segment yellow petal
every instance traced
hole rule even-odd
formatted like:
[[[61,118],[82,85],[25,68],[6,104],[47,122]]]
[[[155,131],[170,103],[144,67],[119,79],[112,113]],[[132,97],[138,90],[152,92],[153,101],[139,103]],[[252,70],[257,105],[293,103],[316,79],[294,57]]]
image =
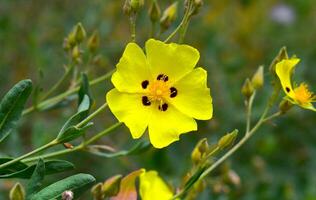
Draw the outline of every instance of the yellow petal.
[[[180,112],[174,107],[170,104],[165,112],[158,109],[158,106],[153,106],[152,113],[149,123],[148,127],[149,131],[149,137],[152,144],[155,148],[162,148],[167,146],[173,142],[179,140],[179,135],[183,133],[187,133],[188,132],[197,130],[197,125],[194,119]]]
[[[169,99],[170,103],[176,107],[180,111],[187,115],[197,119],[206,120],[211,118],[213,113],[212,100],[210,93],[210,89],[207,86],[207,73],[204,69],[200,68],[195,68],[192,72],[188,74],[173,85],[177,90],[177,96]]]
[[[120,93],[117,89],[113,89],[107,93],[106,98],[108,104],[110,109],[115,116],[119,121],[124,123],[129,128],[133,138],[140,138],[145,131],[147,127],[151,111],[149,106],[144,106],[142,103],[142,96],[139,94]]]
[[[140,195],[142,200],[169,200],[173,197],[173,193],[163,180],[159,177],[157,172],[155,171],[148,171],[140,175]]]
[[[292,58],[290,59],[284,59],[278,63],[276,65],[276,73],[280,80],[282,87],[284,91],[290,98],[294,98],[295,96],[293,89],[293,84],[292,86],[291,78],[294,68],[296,65],[300,60],[297,58]]]
[[[200,56],[198,50],[190,46],[186,45],[181,45],[173,43],[169,44],[153,39],[149,39],[146,43],[146,50],[147,60],[154,79],[160,74],[166,74],[169,78],[169,84],[179,79],[188,73],[194,68],[198,61]]]
[[[309,103],[304,105],[298,104],[298,105],[305,109],[306,109],[316,112],[316,108],[314,107],[312,103]]]
[[[121,92],[141,92],[143,89],[141,85],[143,81],[147,80],[151,78],[145,55],[144,55],[143,51],[137,44],[133,43],[129,43],[126,47],[124,52],[119,62],[116,66],[117,68],[116,72],[112,76],[112,82],[117,89]]]

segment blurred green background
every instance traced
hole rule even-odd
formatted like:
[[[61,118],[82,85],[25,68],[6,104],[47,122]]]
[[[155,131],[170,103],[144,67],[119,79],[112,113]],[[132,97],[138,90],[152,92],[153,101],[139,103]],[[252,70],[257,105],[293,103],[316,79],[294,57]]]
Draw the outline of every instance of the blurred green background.
[[[252,76],[259,65],[266,65],[266,87],[257,94],[254,106],[254,119],[260,115],[270,92],[268,66],[281,47],[286,45],[290,54],[296,54],[301,60],[295,78],[299,81],[303,80],[309,83],[315,91],[316,79],[315,73],[316,51],[316,5],[314,0],[290,0],[286,1],[266,0],[205,0],[204,6],[191,22],[185,42],[199,49],[201,56],[199,64],[208,70],[208,83],[211,88],[214,104],[214,118],[209,121],[199,122],[199,132],[183,135],[180,141],[162,150],[151,149],[141,155],[107,159],[84,153],[76,153],[61,157],[76,164],[76,171],[46,177],[47,184],[66,176],[78,172],[90,173],[100,181],[116,174],[126,174],[138,168],[154,169],[171,184],[178,185],[184,175],[191,167],[190,154],[195,144],[200,138],[207,137],[210,143],[215,143],[219,137],[237,127],[242,134],[245,126],[244,100],[239,90],[245,78]],[[128,18],[121,13],[124,0],[56,0],[51,1],[33,0],[1,0],[0,5],[0,95],[3,96],[8,89],[21,79],[31,78],[36,85],[45,91],[57,81],[64,72],[63,64],[67,63],[67,57],[62,48],[63,39],[77,22],[82,22],[89,36],[95,30],[100,31],[102,61],[90,69],[89,80],[99,76],[114,68],[126,44],[130,41]],[[295,107],[285,116],[264,125],[253,138],[226,162],[225,167],[229,167],[240,176],[240,184],[235,185],[227,183],[220,178],[221,168],[211,175],[209,181],[213,183],[197,199],[297,199],[312,200],[316,199],[316,135],[314,126],[316,121],[315,113]],[[76,109],[76,101],[68,106],[51,111],[37,112],[25,116],[19,124],[19,128],[0,147],[0,153],[4,155],[18,156],[49,141],[55,137],[63,123]],[[108,136],[98,143],[110,145],[118,149],[125,149],[135,144],[125,126]],[[141,46],[148,39],[150,31],[150,22],[147,12],[150,0],[145,0],[145,6],[137,20],[137,41]],[[88,132],[92,135],[117,121],[108,110],[94,120],[96,125]],[[97,107],[105,101],[105,94],[112,86],[109,80],[91,88]],[[8,199],[8,190],[16,180],[5,181],[0,180],[0,199]],[[179,0],[179,14],[171,29],[161,35],[160,39],[165,39],[181,20],[183,2]],[[158,0],[162,10],[174,1]],[[65,83],[60,91],[65,91],[70,84]]]

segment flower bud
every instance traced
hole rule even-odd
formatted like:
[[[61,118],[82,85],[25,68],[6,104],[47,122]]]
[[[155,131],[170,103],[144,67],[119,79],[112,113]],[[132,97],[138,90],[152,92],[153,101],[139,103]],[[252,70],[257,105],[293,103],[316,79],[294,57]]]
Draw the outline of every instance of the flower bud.
[[[20,183],[16,183],[10,191],[10,192],[9,196],[10,200],[24,200],[25,198],[25,191],[23,187]]]
[[[128,15],[128,17],[131,13],[131,4],[130,0],[125,0],[125,2],[123,6],[123,10],[124,14]]]
[[[162,16],[160,20],[160,24],[162,29],[165,30],[169,28],[171,24],[171,23],[175,21],[177,15],[178,3],[179,2],[175,2],[171,5],[164,11]]]
[[[191,154],[191,158],[194,164],[198,164],[202,159],[207,152],[208,152],[209,146],[206,138],[204,138],[200,140],[196,145]]]
[[[195,15],[196,13],[197,15],[200,9],[203,5],[204,1],[203,3],[203,0],[193,0],[193,6],[194,4],[193,10],[193,14]]]
[[[241,91],[244,96],[248,99],[250,98],[254,91],[254,88],[250,80],[247,78],[245,82],[242,87]]]
[[[251,82],[254,88],[254,89],[258,89],[262,88],[262,87],[264,83],[264,71],[263,66],[259,66],[259,67],[256,72],[253,76]]]
[[[72,191],[64,191],[62,194],[62,200],[73,200],[74,199],[74,195]]]
[[[75,28],[74,35],[75,35],[75,39],[77,43],[80,43],[85,39],[86,35],[85,29],[83,27],[81,23],[78,23]]]
[[[284,114],[288,111],[293,107],[293,104],[286,99],[284,99],[280,102],[279,106],[279,110],[280,110],[282,114]]]
[[[75,46],[72,51],[72,58],[75,62],[79,63],[81,60],[81,55],[82,53],[78,46]]]
[[[149,9],[149,13],[150,19],[153,23],[154,22],[158,21],[161,15],[161,11],[158,2],[157,4],[157,0],[153,0],[151,5]]]
[[[70,32],[66,40],[67,43],[68,41],[68,44],[67,44],[70,48],[69,49],[75,46],[76,44],[76,40],[74,31],[73,31],[71,32]]]
[[[106,180],[103,185],[102,189],[103,193],[105,196],[106,197],[116,196],[120,190],[120,184],[122,179],[122,175],[116,175]]]
[[[137,13],[144,5],[144,0],[130,0],[130,2],[131,8],[134,13]]]
[[[286,47],[282,47],[278,53],[278,54],[271,63],[269,69],[272,74],[276,74],[275,71],[275,67],[277,63],[284,59],[288,59],[288,56]]]
[[[91,190],[92,195],[94,199],[95,200],[102,200],[104,199],[104,195],[102,189],[103,184],[101,183],[97,183],[99,184],[94,185]]]
[[[88,40],[88,48],[91,53],[95,53],[98,48],[99,48],[100,44],[100,37],[98,31],[94,31],[93,33]]]
[[[229,133],[228,133],[222,137],[220,139],[218,143],[218,146],[220,149],[224,149],[228,147],[233,144],[238,134],[238,130],[236,128],[233,132]]]

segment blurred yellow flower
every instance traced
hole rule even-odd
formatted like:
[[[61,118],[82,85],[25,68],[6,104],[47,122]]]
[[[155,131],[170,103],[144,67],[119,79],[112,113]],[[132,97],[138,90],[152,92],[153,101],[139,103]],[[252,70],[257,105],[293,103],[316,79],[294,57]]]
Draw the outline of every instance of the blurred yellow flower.
[[[140,47],[134,43],[129,43],[126,47],[124,52],[117,66],[117,70],[112,77],[112,83],[116,87],[107,93],[106,98],[110,109],[119,121],[123,122],[129,128],[134,139],[140,138],[148,127],[149,137],[153,146],[157,148],[162,148],[167,146],[173,142],[178,140],[180,134],[197,130],[197,124],[194,119],[206,120],[211,118],[213,111],[210,90],[207,86],[207,72],[201,68],[194,68],[199,59],[199,52],[193,47],[186,45],[181,45],[173,43],[169,44],[153,39],[149,39],[145,44],[146,56]]]
[[[171,190],[165,182],[159,177],[157,172],[155,171],[147,171],[149,172],[145,172],[140,175],[140,186],[139,190],[140,194],[142,200],[170,200],[173,196],[173,194]]]
[[[280,80],[283,89],[287,96],[287,100],[288,100],[292,103],[298,105],[303,108],[311,110],[316,111],[312,103],[316,101],[316,97],[313,93],[309,91],[308,86],[306,83],[301,83],[301,84],[297,86],[293,84],[292,83],[291,79],[296,65],[297,65],[300,60],[297,58],[292,58],[288,59],[284,59],[278,63],[276,65],[276,73]]]

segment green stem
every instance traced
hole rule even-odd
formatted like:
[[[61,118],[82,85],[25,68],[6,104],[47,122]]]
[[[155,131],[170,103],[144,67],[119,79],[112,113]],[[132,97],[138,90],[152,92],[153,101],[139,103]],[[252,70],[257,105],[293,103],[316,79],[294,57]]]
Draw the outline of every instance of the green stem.
[[[56,140],[54,140],[50,142],[45,145],[42,146],[30,152],[19,157],[12,160],[1,165],[0,164],[0,169],[2,169],[9,166],[22,160],[23,160],[23,159],[35,154],[51,147],[57,144],[58,144]]]
[[[43,109],[49,105],[55,104],[62,101],[62,100],[71,95],[79,91],[80,87],[79,86],[68,90],[65,92],[53,97],[46,100],[40,103],[35,107],[36,106],[32,106],[24,110],[22,114],[25,115],[26,115],[32,112],[36,109],[40,110]],[[97,78],[96,78],[89,82],[90,86],[91,86],[95,85],[109,78],[113,74],[115,70],[113,70],[109,72]]]
[[[253,93],[249,99],[248,101],[247,99],[246,106],[246,133],[248,133],[250,129],[251,125],[251,119],[252,107],[253,103],[256,93],[257,92],[253,92]]]
[[[92,113],[79,123],[75,126],[78,128],[79,128],[85,125],[86,124],[98,114],[104,110],[105,110],[105,109],[108,105],[109,104],[105,103],[104,104],[97,109],[97,110]]]
[[[101,138],[102,137],[110,133],[121,125],[123,124],[120,122],[117,123],[100,132],[96,134],[96,135],[85,142],[71,149],[66,149],[51,153],[40,156],[32,157],[27,159],[21,160],[25,163],[33,162],[39,159],[40,157],[44,159],[55,157],[78,151],[83,150],[85,147]]]
[[[61,86],[61,85],[67,78],[71,73],[74,67],[74,65],[70,65],[69,68],[66,69],[66,71],[56,84],[54,84],[52,88],[40,98],[42,99],[40,100],[44,100],[48,97],[57,89]]]
[[[165,43],[170,41],[177,33],[179,30],[183,28],[189,19],[191,17],[189,17],[191,10],[191,5],[192,4],[188,5],[188,7],[184,15],[182,20],[178,26],[176,28],[164,41]]]
[[[278,112],[266,118],[266,116],[270,108],[269,104],[265,109],[263,113],[260,118],[256,124],[250,131],[245,133],[244,137],[232,148],[225,154],[213,164],[204,171],[201,175],[198,180],[202,180],[204,178],[217,167],[221,164],[234,153],[254,134],[263,123],[276,117],[280,115],[281,113],[282,112]],[[181,191],[172,198],[173,200],[181,197],[187,193],[190,188],[186,188],[186,190],[183,190]]]
[[[136,13],[132,13],[130,17],[130,21],[131,33],[131,38],[132,42],[135,42],[136,40]]]

